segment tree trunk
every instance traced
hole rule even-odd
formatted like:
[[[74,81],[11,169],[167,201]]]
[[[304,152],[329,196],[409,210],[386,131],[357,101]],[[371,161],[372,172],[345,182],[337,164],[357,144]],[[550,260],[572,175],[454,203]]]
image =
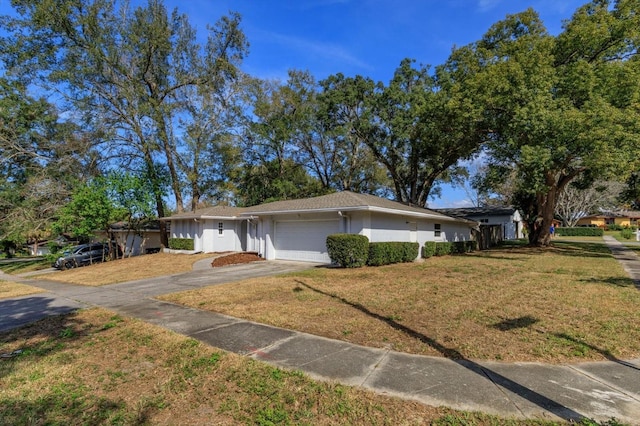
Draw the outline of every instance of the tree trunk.
[[[548,247],[551,243],[551,238],[550,229],[553,223],[558,191],[557,184],[554,183],[549,186],[546,193],[541,193],[536,196],[537,202],[537,209],[535,221],[533,223],[533,232],[530,232],[529,237],[529,241],[531,245],[541,247]]]

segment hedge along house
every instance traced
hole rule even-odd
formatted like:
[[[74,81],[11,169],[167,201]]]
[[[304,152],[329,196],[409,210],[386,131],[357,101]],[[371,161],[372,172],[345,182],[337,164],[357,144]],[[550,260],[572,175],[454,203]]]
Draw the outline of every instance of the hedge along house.
[[[391,241],[418,242],[421,248],[426,241],[469,241],[473,229],[477,227],[477,222],[452,217],[427,209],[407,205],[371,195],[344,191],[312,198],[271,202],[247,208],[214,207],[176,215],[163,219],[171,221],[171,238],[193,238],[195,251],[213,252],[230,250],[239,251],[255,251],[268,260],[277,259],[326,263],[330,262],[326,247],[326,237],[331,234],[344,233],[364,235],[372,242],[386,242]]]

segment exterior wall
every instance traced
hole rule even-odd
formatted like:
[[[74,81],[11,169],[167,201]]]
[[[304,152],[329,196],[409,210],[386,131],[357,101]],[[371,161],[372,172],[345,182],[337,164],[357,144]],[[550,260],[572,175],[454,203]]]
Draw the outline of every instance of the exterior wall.
[[[622,216],[618,217],[607,217],[599,216],[597,217],[591,216],[578,219],[577,226],[592,226],[605,227],[609,224],[613,224],[624,227],[638,226],[638,218],[634,217],[626,217]]]
[[[579,219],[577,222],[577,226],[585,226],[594,225],[600,227],[604,227],[605,225],[605,218],[603,217],[586,217]]]
[[[32,256],[43,256],[49,254],[50,252],[47,242],[43,242],[38,245],[36,250],[36,245],[30,245],[28,246],[29,254]]]
[[[501,225],[503,234],[502,238],[506,240],[524,238],[524,232],[523,234],[524,226],[520,214],[516,211],[513,215],[481,216],[473,216],[473,220],[479,221],[482,225]]]
[[[175,220],[171,221],[171,238],[195,238],[198,232],[199,223],[191,219],[191,220],[186,219],[184,220]]]
[[[617,225],[625,227],[629,227],[632,225],[631,220],[629,217],[617,217],[614,219],[614,223]],[[632,224],[635,226],[635,223]]]
[[[171,226],[171,238],[189,238],[194,239],[194,250],[197,252],[202,252],[206,253],[228,251],[240,251],[242,248],[240,232],[241,221],[209,219],[195,221],[192,219],[188,220],[173,220]],[[223,224],[223,232],[220,236],[218,226],[219,222]]]
[[[407,242],[418,242],[420,246],[420,254],[425,242],[430,241],[467,241],[471,239],[471,229],[464,224],[445,221],[439,222],[432,219],[422,219],[406,216],[388,215],[377,213],[356,213],[351,216],[351,233],[365,235],[372,242],[402,241]],[[436,224],[440,224],[440,236],[436,238]]]
[[[125,231],[119,231],[113,233],[113,234],[118,245],[122,248],[123,254],[124,257],[135,256],[145,254],[148,249],[161,249],[160,231],[145,231],[140,235],[132,231],[128,233]]]
[[[436,241],[456,242],[457,241],[467,241],[471,240],[471,229],[467,226],[462,224],[447,222],[441,223],[441,238],[438,240],[436,237]]]
[[[240,222],[232,220],[213,219],[203,220],[202,245],[202,252],[241,251],[240,228]],[[219,224],[222,224],[222,234],[219,230]]]

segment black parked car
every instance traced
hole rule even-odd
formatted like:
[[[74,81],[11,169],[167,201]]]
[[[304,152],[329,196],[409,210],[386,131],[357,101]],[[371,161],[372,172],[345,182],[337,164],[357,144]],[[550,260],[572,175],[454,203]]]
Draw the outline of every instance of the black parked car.
[[[68,269],[104,261],[109,258],[109,249],[108,245],[101,243],[92,243],[90,244],[83,244],[75,247],[69,250],[65,250],[60,258],[58,258],[52,266],[60,270]]]

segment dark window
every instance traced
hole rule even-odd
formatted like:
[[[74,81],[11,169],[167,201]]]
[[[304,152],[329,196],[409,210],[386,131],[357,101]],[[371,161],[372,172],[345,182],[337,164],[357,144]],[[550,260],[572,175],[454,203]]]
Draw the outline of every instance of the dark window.
[[[440,237],[441,235],[441,224],[434,224],[434,236],[436,237]]]

